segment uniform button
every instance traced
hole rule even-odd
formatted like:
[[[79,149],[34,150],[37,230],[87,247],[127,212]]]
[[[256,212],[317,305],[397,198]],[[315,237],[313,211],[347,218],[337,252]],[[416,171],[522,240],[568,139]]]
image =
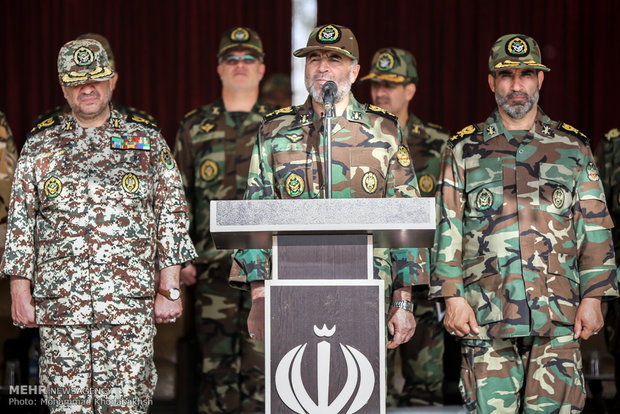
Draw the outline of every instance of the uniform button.
[[[523,151],[523,148],[520,148],[518,151],[518,153],[523,153],[524,149]]]

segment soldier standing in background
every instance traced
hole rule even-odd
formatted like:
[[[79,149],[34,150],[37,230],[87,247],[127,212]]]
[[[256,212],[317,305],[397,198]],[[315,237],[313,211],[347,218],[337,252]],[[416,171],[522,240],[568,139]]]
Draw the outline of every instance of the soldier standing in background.
[[[231,251],[217,249],[209,232],[209,201],[242,199],[246,186],[251,154],[257,132],[264,115],[273,108],[262,104],[259,99],[259,85],[265,71],[262,41],[254,30],[244,27],[236,27],[224,33],[219,45],[217,70],[222,84],[222,96],[216,102],[193,110],[185,116],[178,131],[174,153],[180,168],[184,186],[190,208],[190,233],[200,256],[195,263],[181,270],[181,280],[188,285],[197,284],[197,334],[202,356],[202,374],[199,388],[198,407],[200,413],[223,413],[264,412],[264,344],[248,337],[246,321],[251,302],[248,293],[230,287],[228,281],[231,265]]]
[[[439,174],[439,166],[442,149],[449,137],[449,132],[438,125],[423,121],[409,111],[409,103],[416,93],[418,81],[417,63],[413,55],[406,50],[395,48],[382,48],[376,52],[372,60],[370,73],[359,81],[370,81],[371,95],[374,104],[396,115],[414,164],[421,196],[434,198]],[[412,294],[415,305],[414,314],[417,323],[416,333],[412,339],[395,350],[388,353],[388,383],[393,384],[395,356],[400,353],[402,372],[405,382],[401,393],[393,387],[388,388],[388,404],[399,406],[431,405],[442,403],[444,332],[438,314],[436,303],[428,299],[428,285],[413,286]]]
[[[17,153],[10,128],[4,113],[0,112],[0,260],[4,251],[7,218],[11,186],[14,172],[17,161]]]
[[[22,328],[38,326],[41,338],[40,379],[46,403],[54,413],[148,412],[157,379],[153,358],[154,323],[174,322],[183,310],[178,290],[180,265],[194,259],[196,255],[187,231],[189,225],[181,180],[172,155],[158,129],[146,120],[125,119],[109,106],[115,79],[102,45],[94,40],[87,39],[68,42],[59,50],[58,74],[64,95],[73,111],[61,120],[56,116],[30,133],[20,156],[11,195],[5,255],[1,267],[2,274],[10,276],[13,324]]]
[[[618,295],[613,245],[610,230],[613,226],[605,201],[605,197],[587,138],[576,129],[565,123],[552,121],[537,105],[547,66],[543,65],[538,44],[529,35],[509,34],[499,38],[490,50],[488,83],[498,106],[485,122],[468,126],[451,138],[442,156],[439,195],[437,199],[438,226],[436,230],[431,275],[431,297],[444,298],[446,306],[444,325],[451,334],[462,338],[461,391],[467,410],[481,412],[580,412],[584,407],[586,396],[579,341],[596,334],[604,326],[600,298]]]

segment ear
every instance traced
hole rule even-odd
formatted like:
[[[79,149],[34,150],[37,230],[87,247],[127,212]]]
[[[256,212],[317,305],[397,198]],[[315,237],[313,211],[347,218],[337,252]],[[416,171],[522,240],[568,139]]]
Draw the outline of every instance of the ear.
[[[65,86],[61,84],[61,88],[63,93],[64,98],[67,99],[66,87]]]
[[[359,74],[360,69],[360,65],[358,63],[354,69],[353,68],[351,83],[354,83],[356,80]]]
[[[262,80],[264,76],[265,72],[266,69],[265,64],[260,64],[259,69],[259,73],[260,77],[259,80]]]
[[[417,90],[417,88],[415,84],[414,83],[410,83],[405,86],[405,92],[407,101],[410,101],[414,96]]]
[[[112,92],[114,91],[119,77],[118,73],[115,73],[113,77],[113,78],[110,79],[110,87]]]
[[[495,79],[492,74],[488,74],[488,83],[490,88],[493,93],[495,93]]]
[[[538,85],[539,91],[542,87],[542,86],[544,79],[544,72],[542,71],[538,71]]]
[[[217,68],[217,72],[221,80],[222,74],[222,69],[221,65],[218,64]]]

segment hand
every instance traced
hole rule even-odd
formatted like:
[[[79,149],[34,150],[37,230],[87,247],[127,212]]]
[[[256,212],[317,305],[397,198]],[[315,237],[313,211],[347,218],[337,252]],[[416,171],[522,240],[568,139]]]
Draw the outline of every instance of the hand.
[[[257,281],[255,282],[251,282],[251,291],[252,303],[247,322],[248,333],[251,339],[263,342],[265,341],[264,327],[265,313],[265,290],[263,281]]]
[[[393,349],[410,340],[414,334],[416,326],[416,322],[413,314],[403,309],[395,307],[390,307],[388,317],[388,331],[392,338],[387,344],[387,349]]]
[[[589,339],[592,335],[596,335],[604,325],[604,321],[601,308],[601,297],[595,298],[583,298],[578,308],[575,320],[574,331],[575,331],[574,336],[575,339],[581,338],[585,340]]]
[[[14,276],[11,276],[10,286],[11,294],[11,312],[14,325],[23,328],[27,327],[29,328],[36,327],[35,310],[34,302],[30,290],[30,281],[26,278]]]
[[[180,277],[181,283],[185,284],[187,286],[191,286],[195,284],[197,279],[196,278],[197,272],[196,267],[192,264],[189,265],[181,269],[180,273]]]
[[[472,308],[463,297],[447,297],[444,298],[446,309],[443,323],[446,330],[452,335],[463,337],[469,334],[473,331],[476,335],[480,333],[479,326],[476,320],[475,314]]]
[[[156,296],[155,301],[154,309],[155,315],[155,319],[156,323],[163,323],[176,322],[176,318],[180,317],[182,314],[182,299],[180,298],[174,301],[170,300],[164,296],[158,293]]]

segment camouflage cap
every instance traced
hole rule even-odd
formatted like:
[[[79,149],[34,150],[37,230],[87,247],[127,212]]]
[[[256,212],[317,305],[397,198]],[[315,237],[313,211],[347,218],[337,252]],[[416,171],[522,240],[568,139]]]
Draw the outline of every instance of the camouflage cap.
[[[103,47],[108,57],[108,60],[113,71],[115,71],[115,61],[112,49],[110,44],[107,38],[100,34],[96,33],[84,33],[76,38],[76,40],[87,39],[92,39],[98,41]]]
[[[359,62],[359,54],[358,43],[354,34],[349,28],[333,24],[329,24],[317,27],[310,33],[306,47],[298,49],[292,54],[297,57],[303,57],[312,51],[317,50],[333,50]]]
[[[508,68],[524,68],[529,67],[545,71],[551,70],[542,63],[542,58],[540,49],[536,41],[531,37],[521,34],[508,34],[498,38],[490,50],[489,61],[489,68],[490,72]]]
[[[106,53],[102,46],[98,41],[91,39],[72,40],[61,47],[58,57],[58,74],[60,82],[63,86],[74,86],[83,84],[89,82],[98,82],[110,79],[114,76],[114,71],[111,67]]]
[[[403,49],[395,48],[382,48],[376,52],[373,57],[369,74],[361,78],[360,81],[364,81],[368,80],[375,81],[382,81],[394,83],[412,83],[417,84],[418,80],[417,63],[414,56],[409,52]]]
[[[262,42],[257,32],[249,28],[237,26],[228,30],[222,35],[219,46],[217,57],[222,57],[226,52],[237,49],[248,49],[254,51],[259,57],[263,57],[264,54]]]

